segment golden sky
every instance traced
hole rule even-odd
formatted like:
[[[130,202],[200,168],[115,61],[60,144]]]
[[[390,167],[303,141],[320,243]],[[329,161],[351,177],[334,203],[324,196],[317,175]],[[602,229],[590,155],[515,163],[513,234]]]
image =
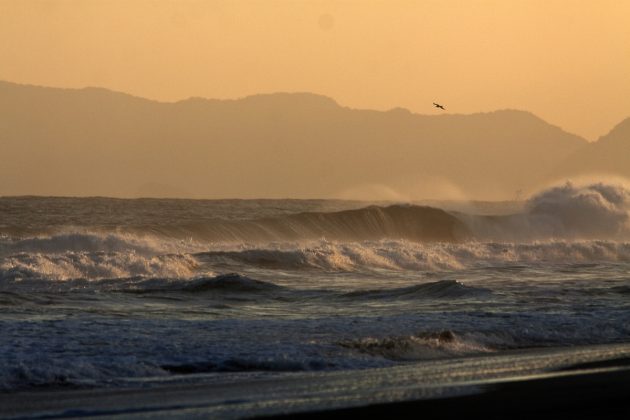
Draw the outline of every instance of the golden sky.
[[[341,104],[355,108],[388,109],[401,105],[416,113],[436,114],[431,104],[434,100],[445,104],[448,112],[469,113],[508,108],[529,110],[553,124],[594,141],[630,114],[630,0],[607,0],[369,1],[109,0],[0,0],[0,80],[58,87],[99,86],[159,100],[172,101],[194,96],[214,98],[236,98],[252,94],[282,91],[308,91],[331,96]]]

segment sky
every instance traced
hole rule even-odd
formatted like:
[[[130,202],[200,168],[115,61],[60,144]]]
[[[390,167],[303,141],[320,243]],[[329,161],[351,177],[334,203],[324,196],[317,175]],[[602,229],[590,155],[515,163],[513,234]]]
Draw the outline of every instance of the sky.
[[[163,101],[175,101],[194,96],[224,99],[273,92],[312,92],[332,97],[341,105],[355,108],[385,110],[400,106],[421,114],[444,112],[431,107],[434,101],[445,104],[447,112],[468,114],[509,108],[527,110],[572,133],[594,141],[630,114],[630,0],[395,1],[327,1],[99,0],[0,0],[0,80],[37,85],[77,88],[97,86]]]

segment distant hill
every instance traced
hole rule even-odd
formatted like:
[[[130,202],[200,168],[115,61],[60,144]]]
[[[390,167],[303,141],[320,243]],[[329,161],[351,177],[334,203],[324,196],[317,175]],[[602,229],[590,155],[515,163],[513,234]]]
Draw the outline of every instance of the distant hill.
[[[99,88],[71,89],[47,88],[0,82],[0,148],[3,163],[0,167],[0,195],[24,194],[133,196],[155,190],[146,186],[164,185],[159,195],[186,191],[199,198],[252,197],[324,198],[333,197],[367,198],[451,198],[456,195],[480,199],[514,198],[516,190],[529,188],[546,179],[558,163],[578,154],[587,141],[547,123],[528,112],[508,110],[468,115],[419,115],[400,108],[385,112],[344,108],[329,98],[308,93],[281,93],[252,96],[236,100],[211,100],[194,98],[174,103],[161,103]]]
[[[607,175],[622,176],[630,179],[630,118],[627,118],[615,127],[606,135],[602,137],[598,141],[589,144],[573,153],[560,163],[553,174],[558,177],[567,177],[579,175]]]

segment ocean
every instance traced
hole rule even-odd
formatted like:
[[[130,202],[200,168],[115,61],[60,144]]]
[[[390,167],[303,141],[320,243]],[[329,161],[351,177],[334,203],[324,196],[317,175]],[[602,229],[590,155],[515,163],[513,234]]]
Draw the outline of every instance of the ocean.
[[[359,378],[367,372],[396,372],[396,377],[411,369],[429,369],[427,383],[442,383],[450,377],[485,378],[511,374],[535,374],[570,363],[627,355],[630,336],[630,192],[622,186],[604,184],[574,185],[569,183],[542,190],[524,202],[477,203],[471,202],[392,203],[331,200],[226,200],[0,197],[0,391],[5,394],[61,390],[144,389],[172,384],[231,384],[232,394],[216,401],[216,407],[238,406],[233,397],[251,392],[252,380],[292,380],[301,385],[316,378]],[[487,364],[457,361],[494,360],[508,354],[500,369],[489,369]],[[527,355],[547,349],[544,363]],[[575,351],[605,345],[606,352]],[[260,406],[246,415],[266,413]]]

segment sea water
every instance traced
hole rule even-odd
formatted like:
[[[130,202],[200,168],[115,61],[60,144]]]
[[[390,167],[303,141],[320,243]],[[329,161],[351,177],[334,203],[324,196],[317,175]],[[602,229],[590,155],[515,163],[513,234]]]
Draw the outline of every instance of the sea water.
[[[207,382],[289,372],[357,372],[377,368],[393,368],[477,355],[495,355],[534,348],[573,348],[579,345],[623,343],[630,339],[630,193],[621,186],[599,184],[576,186],[570,184],[541,191],[525,203],[374,203],[332,200],[207,200],[11,197],[0,198],[0,390],[7,392],[44,389],[93,389],[159,385],[170,378],[193,378]]]

